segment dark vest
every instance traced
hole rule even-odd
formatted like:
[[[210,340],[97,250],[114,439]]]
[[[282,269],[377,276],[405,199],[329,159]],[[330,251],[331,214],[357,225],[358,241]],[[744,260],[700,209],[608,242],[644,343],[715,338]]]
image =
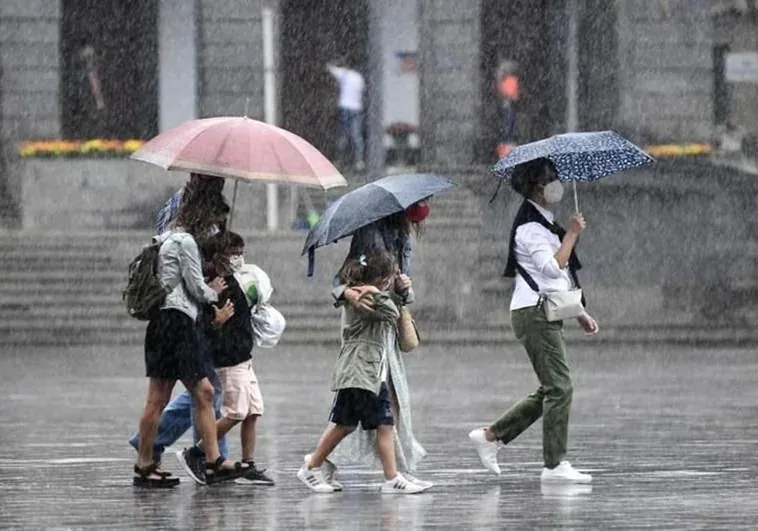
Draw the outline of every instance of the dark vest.
[[[525,223],[535,222],[540,224],[559,237],[562,241],[566,232],[559,224],[549,222],[535,207],[530,201],[524,200],[515,217],[511,231],[509,245],[508,257],[504,276],[511,278],[515,277],[517,272],[520,273],[529,286],[536,292],[540,291],[539,287],[534,280],[517,262],[515,252],[515,237],[517,228]],[[574,282],[576,287],[580,288],[580,284],[578,280],[577,271],[583,268],[574,250],[573,249],[569,259],[568,267],[570,275]]]

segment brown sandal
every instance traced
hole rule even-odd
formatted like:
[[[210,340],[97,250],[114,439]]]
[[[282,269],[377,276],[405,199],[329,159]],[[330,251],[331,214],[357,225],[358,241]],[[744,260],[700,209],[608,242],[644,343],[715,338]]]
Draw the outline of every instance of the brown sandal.
[[[153,463],[143,468],[141,468],[134,464],[134,473],[136,474],[133,480],[133,485],[142,488],[172,488],[180,484],[179,478],[170,477],[170,474],[166,472],[158,472],[156,463]],[[159,478],[151,478],[150,475],[157,475]]]

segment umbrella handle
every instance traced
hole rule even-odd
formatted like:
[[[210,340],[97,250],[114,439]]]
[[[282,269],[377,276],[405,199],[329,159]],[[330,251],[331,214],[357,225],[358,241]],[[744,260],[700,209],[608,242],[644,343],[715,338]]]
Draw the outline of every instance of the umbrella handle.
[[[239,181],[235,179],[234,189],[233,194],[231,208],[230,206],[229,220],[227,224],[227,228],[230,229],[232,228],[232,222],[234,211],[236,200],[238,185]]]
[[[576,180],[572,180],[573,188],[574,201],[575,207],[575,211],[577,215],[579,214],[578,197],[576,184]]]

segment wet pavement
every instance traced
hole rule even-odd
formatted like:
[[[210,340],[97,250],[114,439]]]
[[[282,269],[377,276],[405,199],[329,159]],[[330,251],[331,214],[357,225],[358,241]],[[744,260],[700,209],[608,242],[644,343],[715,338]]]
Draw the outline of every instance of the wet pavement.
[[[498,454],[504,475],[497,477],[484,471],[466,437],[469,430],[492,419],[536,385],[525,356],[516,346],[497,348],[420,348],[407,359],[417,437],[430,453],[417,474],[437,484],[429,493],[413,496],[381,496],[379,471],[343,470],[344,493],[328,495],[311,494],[294,476],[303,454],[313,448],[325,424],[331,398],[327,385],[335,349],[280,348],[256,352],[256,366],[267,411],[259,427],[257,462],[267,467],[277,481],[276,487],[237,486],[199,487],[186,478],[172,456],[165,458],[166,468],[182,477],[182,485],[170,491],[141,491],[130,486],[134,454],[125,441],[137,423],[146,388],[139,348],[29,349],[6,350],[0,356],[0,528],[59,529],[367,529],[402,530],[435,527],[453,529],[611,529],[647,527],[657,529],[749,529],[758,526],[758,488],[756,480],[756,449],[758,445],[758,364],[753,350],[699,349],[660,346],[645,348],[581,345],[570,352],[575,388],[569,455],[575,467],[594,473],[592,487],[540,487],[541,429],[537,424]],[[237,455],[239,444],[235,430],[232,449]]]

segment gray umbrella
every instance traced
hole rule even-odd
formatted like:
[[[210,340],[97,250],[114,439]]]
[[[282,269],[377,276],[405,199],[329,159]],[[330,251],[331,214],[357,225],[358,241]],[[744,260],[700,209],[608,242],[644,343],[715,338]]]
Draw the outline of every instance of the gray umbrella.
[[[315,249],[334,242],[353,233],[357,230],[380,219],[402,211],[414,204],[454,185],[451,181],[435,174],[402,174],[383,178],[360,187],[342,196],[329,206],[314,227],[309,232],[302,253],[309,255],[308,275],[312,276],[314,267]]]

